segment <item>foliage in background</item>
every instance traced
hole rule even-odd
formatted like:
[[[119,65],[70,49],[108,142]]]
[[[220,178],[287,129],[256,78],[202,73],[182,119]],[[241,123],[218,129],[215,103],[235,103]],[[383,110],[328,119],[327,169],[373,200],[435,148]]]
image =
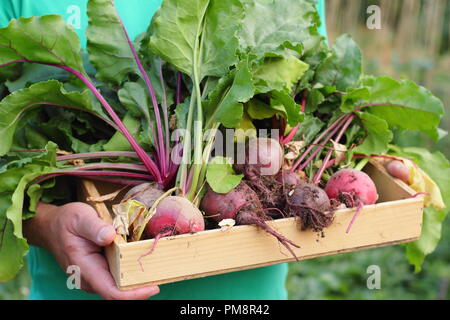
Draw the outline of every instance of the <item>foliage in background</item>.
[[[435,252],[428,256],[423,265],[421,273],[414,273],[412,267],[408,265],[402,246],[395,246],[314,259],[291,264],[287,284],[288,291],[290,299],[310,300],[315,299],[338,299],[355,300],[364,299],[373,300],[424,299],[450,299],[450,220],[449,218],[441,241]],[[367,289],[367,279],[373,273],[367,273],[367,268],[372,265],[380,266],[381,282],[381,288],[372,290]]]
[[[361,47],[365,58],[364,72],[368,74],[381,75],[388,75],[398,79],[405,77],[427,87],[438,97],[444,101],[446,112],[442,124],[443,129],[450,130],[450,73],[450,0],[425,1],[421,0],[364,0],[360,1],[344,0],[328,0],[327,5],[327,28],[331,44],[339,34],[349,33]],[[450,299],[450,219],[448,216],[443,226],[443,236],[435,252],[427,257],[420,273],[414,273],[414,268],[409,265],[404,253],[404,246],[396,246],[351,253],[290,264],[290,271],[287,283],[290,299]],[[446,137],[436,144],[422,134],[408,133],[396,136],[396,143],[403,146],[419,146],[442,152],[450,158],[450,136]],[[382,17],[382,30],[369,30],[366,25],[367,7],[374,4],[380,6]],[[381,270],[381,290],[369,290],[365,284],[369,275],[366,269],[371,265],[378,265]]]
[[[442,100],[447,108],[441,127],[450,132],[450,93],[448,89],[450,81],[450,18],[450,0],[395,0],[363,0],[359,1],[345,0],[327,0],[327,29],[331,44],[336,37],[343,33],[349,33],[362,48],[364,59],[364,70],[365,74],[386,75],[399,79],[403,77],[410,79],[421,85],[426,87]],[[396,143],[406,146],[422,146],[433,150],[440,150],[450,159],[450,136],[446,137],[436,144],[422,134],[415,132],[409,132],[396,138]],[[370,5],[378,5],[381,10],[381,29],[368,30],[366,23],[367,19],[370,15],[366,11]]]

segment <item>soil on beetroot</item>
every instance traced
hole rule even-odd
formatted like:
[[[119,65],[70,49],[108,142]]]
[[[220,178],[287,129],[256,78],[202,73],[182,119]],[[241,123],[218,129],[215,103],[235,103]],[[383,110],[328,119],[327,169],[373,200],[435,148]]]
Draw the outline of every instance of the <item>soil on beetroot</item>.
[[[217,194],[209,188],[202,200],[201,209],[210,217],[218,222],[224,219],[234,219],[237,225],[254,225],[259,227],[273,236],[298,260],[291,247],[301,248],[299,246],[274,230],[267,225],[265,222],[273,219],[267,214],[268,208],[264,208],[257,194],[249,185],[247,181],[241,181],[241,183],[233,190],[227,194]]]
[[[357,206],[358,202],[360,200],[354,193],[344,192],[340,192],[338,196],[338,198],[339,202],[344,204],[347,208],[353,208]]]
[[[282,210],[284,206],[284,188],[282,182],[274,176],[260,176],[259,179],[251,180],[247,181],[247,183],[256,193],[261,203],[262,207],[267,209],[274,208]],[[269,213],[272,217],[276,217],[280,216],[279,211],[274,210]]]
[[[288,217],[298,217],[300,221],[300,225],[302,230],[310,229],[319,232],[331,225],[334,217],[334,210],[338,205],[337,201],[330,201],[324,190],[314,185],[302,183],[299,176],[286,175],[286,172],[281,171],[275,176],[258,176],[258,178],[246,180],[246,184],[255,192],[261,204],[261,208],[266,208],[266,214],[275,219]]]

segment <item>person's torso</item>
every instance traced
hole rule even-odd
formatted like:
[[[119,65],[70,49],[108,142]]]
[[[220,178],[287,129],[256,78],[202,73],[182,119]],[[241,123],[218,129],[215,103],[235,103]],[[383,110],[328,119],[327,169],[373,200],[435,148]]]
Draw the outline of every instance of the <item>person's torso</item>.
[[[288,270],[288,264],[271,266],[196,279],[161,285],[159,294],[150,299],[154,300],[283,300],[287,299],[287,292],[285,288],[285,282]],[[75,282],[70,269],[67,274],[58,265],[50,253],[40,248],[31,246],[27,259],[28,266],[32,281],[29,299],[36,300],[96,300],[101,298],[97,295],[86,293],[73,287]]]
[[[88,24],[88,18],[86,13],[88,0],[0,0],[1,5],[0,10],[0,17],[4,20],[11,17],[21,17],[40,16],[50,14],[56,14],[61,16],[68,24],[72,25],[80,38],[82,46],[85,47],[86,41],[85,30]],[[160,6],[163,0],[117,0],[114,2],[132,40],[138,35],[146,30],[150,22],[153,15]]]

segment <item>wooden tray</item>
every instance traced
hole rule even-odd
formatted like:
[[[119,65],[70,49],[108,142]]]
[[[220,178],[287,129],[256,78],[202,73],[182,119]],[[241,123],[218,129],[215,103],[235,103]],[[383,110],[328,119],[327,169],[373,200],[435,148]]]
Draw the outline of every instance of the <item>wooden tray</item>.
[[[138,258],[149,250],[154,240],[126,243],[122,237],[117,236],[113,244],[105,248],[105,252],[111,272],[119,288],[126,289],[149,285],[156,285],[241,270],[295,261],[288,251],[273,237],[254,226],[236,226],[225,231],[219,230],[209,230],[194,234],[174,236],[161,239],[153,253],[141,259],[145,271],[139,265]],[[332,225],[320,234],[310,231],[299,231],[298,222],[295,218],[282,219],[268,222],[270,226],[291,240],[300,245],[300,249],[293,248],[300,260],[410,242],[419,239],[421,232],[423,209],[423,197],[413,198],[414,191],[398,179],[394,179],[385,172],[384,168],[376,163],[370,163],[365,170],[375,182],[380,196],[379,203],[365,207],[355,222],[349,234],[345,232],[355,210],[349,209],[337,211]],[[81,201],[85,201],[90,196],[98,196],[109,192],[112,186],[86,180],[81,180]],[[109,208],[111,204],[89,202],[105,221],[112,222]]]

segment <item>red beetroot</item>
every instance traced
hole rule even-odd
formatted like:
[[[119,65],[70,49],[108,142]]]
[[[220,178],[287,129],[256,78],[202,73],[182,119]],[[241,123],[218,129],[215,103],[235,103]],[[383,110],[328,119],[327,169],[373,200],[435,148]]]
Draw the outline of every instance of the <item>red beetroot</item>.
[[[235,162],[234,168],[236,172],[244,174],[248,181],[248,185],[256,192],[264,208],[270,208],[279,211],[284,205],[282,181],[276,177],[279,173],[283,162],[284,153],[280,144],[276,139],[262,138],[251,138],[246,145],[244,156],[240,155],[238,149],[238,156]]]
[[[376,203],[378,196],[377,190],[375,184],[369,176],[363,172],[351,169],[345,169],[337,172],[331,177],[326,186],[325,190],[330,199],[336,199],[343,203],[350,208],[357,207],[357,210],[350,223],[346,231],[348,233],[350,230],[357,216],[358,216],[364,205],[370,205]]]
[[[376,187],[371,178],[364,172],[351,169],[345,169],[337,172],[332,176],[325,187],[325,191],[330,199],[334,199],[341,200],[342,196],[346,194],[352,196],[352,198],[362,201],[364,205],[374,204],[378,199],[378,195]]]
[[[402,161],[396,160],[395,160],[388,162],[385,166],[385,167],[387,171],[392,177],[397,178],[408,184],[409,184],[409,171],[408,169]]]
[[[154,250],[159,239],[166,236],[191,233],[203,231],[205,227],[203,216],[199,209],[195,205],[185,198],[176,196],[170,196],[163,199],[158,205],[155,213],[149,221],[145,229],[147,235],[155,239],[151,248],[147,253],[141,256],[138,260],[142,269],[144,272],[140,259],[145,256],[151,254]]]
[[[146,232],[149,236],[154,237],[169,232],[174,235],[198,232],[203,231],[205,226],[204,223],[203,215],[195,205],[185,198],[174,196],[169,196],[161,201],[156,208],[156,212],[150,220],[146,227]]]
[[[255,180],[262,176],[272,176],[277,174],[281,168],[283,162],[284,152],[278,140],[266,138],[254,138],[249,140],[246,146],[244,157],[238,156],[234,168],[238,173],[242,173],[250,180]]]
[[[289,245],[299,248],[300,247],[272,229],[264,222],[271,219],[265,214],[257,195],[243,180],[235,189],[226,194],[221,194],[215,193],[210,187],[201,201],[200,209],[210,216],[218,222],[224,219],[234,219],[238,225],[255,225],[277,238],[277,240],[289,250],[294,257],[298,260],[295,254],[292,250]]]

